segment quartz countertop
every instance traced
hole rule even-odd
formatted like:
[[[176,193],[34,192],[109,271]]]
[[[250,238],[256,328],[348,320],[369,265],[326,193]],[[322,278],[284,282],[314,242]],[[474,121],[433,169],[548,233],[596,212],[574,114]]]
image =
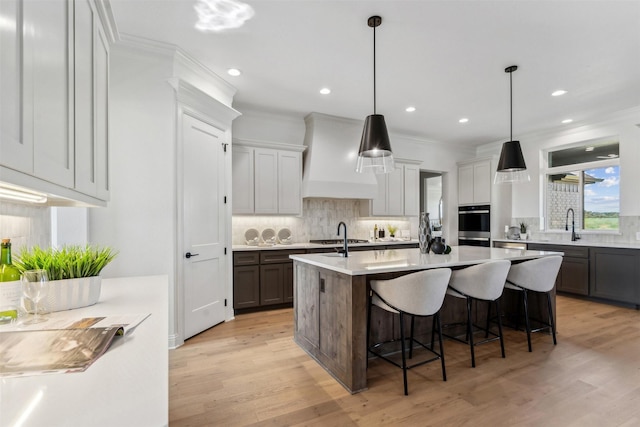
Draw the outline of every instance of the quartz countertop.
[[[0,378],[0,426],[91,426],[96,427],[127,426],[168,426],[168,276],[150,276],[102,280],[100,300],[95,305],[78,309],[49,314],[48,316],[71,316],[80,318],[110,315],[151,314],[128,335],[115,338],[109,349],[84,372],[66,373]]]
[[[296,249],[341,248],[343,244],[324,244],[310,243],[277,244],[275,245],[263,246],[235,245],[231,246],[233,251],[281,250]],[[385,240],[381,240],[379,239],[374,242],[372,241],[364,243],[349,243],[349,247],[387,246],[396,245],[400,246],[410,244],[418,244],[418,239],[406,240],[401,239]]]
[[[538,239],[525,240],[517,239],[519,240],[511,239],[492,239],[492,242],[526,243],[527,244],[533,243],[538,244],[561,245],[573,246],[592,247],[598,247],[636,249],[640,249],[640,241],[637,243],[605,243],[586,241],[581,239],[576,241],[557,241]]]
[[[358,251],[350,253],[347,258],[342,257],[335,253],[290,255],[291,259],[352,276],[403,271],[411,271],[435,268],[445,268],[467,266],[497,260],[525,260],[554,255],[562,255],[562,252],[557,252],[530,250],[480,247],[470,246],[453,246],[450,254],[421,254],[419,249],[389,249],[381,251]]]

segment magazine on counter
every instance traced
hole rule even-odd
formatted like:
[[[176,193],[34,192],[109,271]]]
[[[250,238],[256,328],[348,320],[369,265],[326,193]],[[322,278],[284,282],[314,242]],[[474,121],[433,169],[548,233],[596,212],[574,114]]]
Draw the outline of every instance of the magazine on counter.
[[[63,316],[53,317],[42,324],[30,325],[18,325],[0,330],[0,377],[33,375],[66,372],[83,372],[108,350],[115,337],[130,334],[149,314],[137,315],[73,318]]]

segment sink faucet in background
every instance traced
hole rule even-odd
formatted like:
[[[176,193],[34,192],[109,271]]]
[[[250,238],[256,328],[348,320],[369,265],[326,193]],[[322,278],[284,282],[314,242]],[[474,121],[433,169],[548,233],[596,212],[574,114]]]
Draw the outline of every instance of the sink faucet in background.
[[[343,250],[337,252],[339,252],[344,257],[348,257],[348,247],[347,232],[347,228],[346,224],[342,221],[338,223],[337,234],[339,237],[340,235],[340,230],[341,226],[344,226],[344,237]]]
[[[580,237],[576,235],[575,230],[575,214],[573,209],[569,208],[567,211],[566,216],[565,230],[568,231],[568,220],[569,212],[571,212],[572,216],[572,220],[571,225],[572,223],[571,241],[575,241],[580,238]]]

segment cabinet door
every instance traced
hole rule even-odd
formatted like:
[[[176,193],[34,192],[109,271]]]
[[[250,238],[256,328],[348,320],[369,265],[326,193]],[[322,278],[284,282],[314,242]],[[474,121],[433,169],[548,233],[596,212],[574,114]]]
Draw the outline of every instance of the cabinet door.
[[[301,152],[278,151],[278,213],[283,214],[291,214],[298,215],[302,213],[302,199],[301,195],[302,167]]]
[[[277,166],[278,158],[276,150],[268,149],[255,149],[254,154],[255,174],[254,178],[255,200],[255,213],[270,214],[278,213],[278,175]]]
[[[74,111],[73,56],[73,5],[70,0],[64,1],[24,1],[24,20],[28,22],[32,29],[24,41],[24,56],[25,70],[31,69],[30,81],[25,81],[25,85],[32,87],[33,111],[33,121],[32,125],[34,176],[68,188],[74,188],[74,121],[72,113]]]
[[[260,305],[260,272],[258,264],[253,266],[234,267],[233,278],[233,295],[234,301],[233,305],[234,309],[238,309],[256,307]]]
[[[590,278],[590,286],[591,296],[603,298],[615,301],[627,303],[640,304],[640,251],[632,249],[591,248],[591,252],[590,267],[591,271]]]
[[[557,290],[560,291],[582,295],[589,295],[589,259],[566,257],[566,255],[563,259],[559,275],[561,279],[557,281]]]
[[[404,165],[404,216],[419,216],[419,211],[420,184],[419,180],[420,170],[417,165]]]
[[[386,174],[376,174],[377,188],[377,193],[375,198],[371,202],[371,214],[375,216],[380,216],[387,215],[387,189],[388,181],[386,178]]]
[[[254,150],[250,148],[241,146],[233,146],[232,151],[232,178],[233,214],[245,214],[254,212]]]
[[[491,200],[491,168],[490,161],[486,161],[478,162],[473,165],[473,203],[478,204],[489,204]]]
[[[95,32],[94,25],[94,12],[88,0],[77,0],[74,4],[75,34],[74,44],[75,48],[75,143],[75,187],[78,191],[93,196],[97,194],[95,124],[94,60]]]
[[[404,173],[403,175],[404,168],[402,164],[395,163],[395,170],[391,173],[386,175],[387,181],[387,215],[396,216],[404,216]]]
[[[31,76],[31,70],[23,69],[23,40],[24,28],[23,9],[25,2],[18,0],[0,0],[0,16],[2,20],[0,32],[0,165],[28,173],[33,173],[33,139],[25,136],[24,131],[31,135],[30,128],[32,109],[30,86],[25,86],[25,80]]]
[[[96,156],[95,156],[97,188],[97,198],[104,200],[109,200],[110,196],[110,185],[109,132],[108,128],[109,118],[109,45],[108,40],[96,17],[94,27],[97,31],[94,40],[95,113],[95,122]]]
[[[284,302],[284,264],[273,264],[269,265],[260,265],[260,304],[263,305],[279,304]]]
[[[474,204],[474,170],[473,165],[465,165],[459,167],[458,172],[458,198],[459,204]]]

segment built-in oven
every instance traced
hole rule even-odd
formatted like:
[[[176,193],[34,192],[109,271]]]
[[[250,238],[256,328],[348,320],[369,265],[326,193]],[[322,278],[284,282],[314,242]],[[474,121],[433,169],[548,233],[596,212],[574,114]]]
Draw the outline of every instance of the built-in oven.
[[[490,205],[474,205],[470,206],[459,206],[458,221],[459,226],[458,241],[459,245],[490,247]]]

